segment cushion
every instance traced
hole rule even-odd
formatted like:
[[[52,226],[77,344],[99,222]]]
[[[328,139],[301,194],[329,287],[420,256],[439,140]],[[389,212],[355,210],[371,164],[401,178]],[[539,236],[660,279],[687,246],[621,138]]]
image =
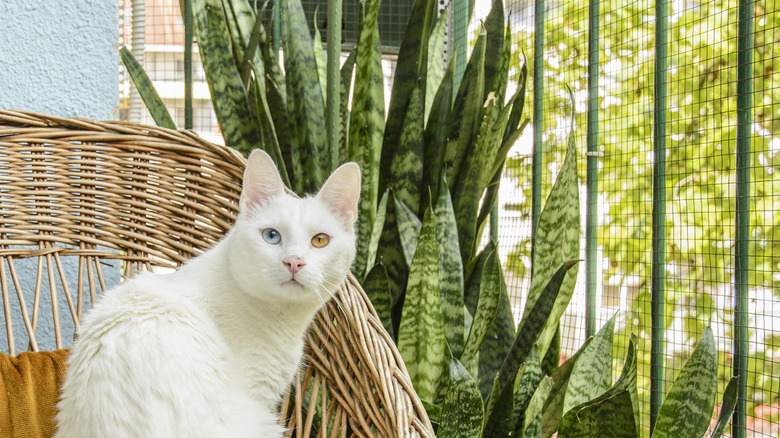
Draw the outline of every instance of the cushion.
[[[55,431],[55,417],[60,385],[65,377],[67,350],[24,352],[15,357],[0,353],[0,429],[2,437],[23,438],[51,438]]]

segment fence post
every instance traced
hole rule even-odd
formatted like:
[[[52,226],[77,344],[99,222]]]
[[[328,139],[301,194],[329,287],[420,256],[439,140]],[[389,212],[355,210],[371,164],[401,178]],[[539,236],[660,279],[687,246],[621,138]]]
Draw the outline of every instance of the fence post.
[[[738,401],[732,420],[732,437],[737,438],[746,437],[747,382],[748,362],[748,335],[749,253],[750,225],[751,134],[752,116],[751,111],[752,99],[753,27],[753,0],[740,0],[738,12],[737,95],[737,154],[736,158],[737,176],[735,247],[735,295],[734,338],[733,375],[738,376]]]
[[[184,102],[185,108],[184,117],[185,129],[193,129],[193,87],[192,62],[193,34],[192,0],[182,0],[183,9],[184,33]]]
[[[655,33],[654,112],[653,139],[654,151],[652,217],[652,244],[651,301],[652,322],[651,345],[651,387],[650,426],[652,434],[663,399],[664,383],[664,341],[665,319],[665,255],[666,231],[665,227],[666,215],[666,129],[667,40],[668,0],[656,0],[655,9],[656,22]]]
[[[586,338],[595,335],[597,329],[596,322],[596,299],[598,278],[597,261],[598,201],[598,86],[599,56],[599,0],[589,0],[588,67],[587,139],[587,165],[586,176],[587,194],[586,217],[586,319]]]
[[[533,143],[532,172],[532,203],[531,207],[532,225],[532,242],[536,237],[536,230],[541,208],[541,184],[543,149],[542,137],[543,129],[543,108],[544,34],[545,0],[535,0],[534,15],[535,19],[534,36],[533,92],[533,131],[534,136]]]
[[[327,4],[327,10],[328,26],[326,31],[327,51],[327,90],[326,119],[328,146],[331,152],[331,170],[339,166],[339,145],[341,132],[340,111],[340,61],[342,36],[341,32],[342,14],[342,0],[329,0]]]

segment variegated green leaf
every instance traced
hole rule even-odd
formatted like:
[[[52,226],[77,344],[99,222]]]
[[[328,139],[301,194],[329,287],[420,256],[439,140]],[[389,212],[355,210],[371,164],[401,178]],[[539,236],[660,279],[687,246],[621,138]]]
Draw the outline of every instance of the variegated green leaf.
[[[550,393],[553,383],[550,376],[545,376],[542,380],[531,398],[524,416],[524,423],[522,433],[516,433],[514,436],[525,438],[541,438],[542,430],[542,416],[544,403]]]
[[[588,345],[592,342],[594,338],[590,336],[583,344],[578,351],[555,370],[552,374],[553,386],[543,409],[542,428],[542,437],[549,438],[558,430],[558,426],[563,414],[562,409],[570,376],[575,364],[584,350],[588,348]]]
[[[501,298],[501,277],[502,273],[497,251],[492,251],[486,261],[481,275],[479,299],[470,330],[461,359],[473,375],[476,375],[479,362],[477,355],[494,321]]]
[[[636,396],[636,374],[637,370],[635,338],[632,334],[629,344],[628,352],[620,378],[608,391],[595,399],[577,406],[565,413],[561,421],[559,429],[559,436],[568,437],[617,436],[631,438],[638,436],[638,406]]]
[[[391,337],[394,337],[391,315],[392,303],[392,299],[389,287],[387,272],[382,264],[378,263],[369,271],[362,285],[385,329]]]
[[[449,136],[444,153],[444,168],[447,169],[447,181],[458,181],[458,176],[464,159],[471,151],[474,139],[477,135],[481,120],[482,108],[484,101],[483,96],[485,80],[484,73],[486,36],[482,33],[477,40],[468,63],[459,89],[457,93],[450,121]]]
[[[318,21],[318,8],[316,8],[313,22],[314,24],[314,32],[313,43],[314,55],[321,88],[322,97],[325,102],[327,102],[327,64],[325,51],[323,48],[321,34],[317,25]]]
[[[493,128],[498,112],[495,99],[491,97],[485,104],[479,130],[470,151],[463,160],[462,167],[452,191],[452,197],[458,225],[459,241],[463,260],[469,260],[476,251],[477,231],[477,220],[479,205],[489,178],[488,172],[494,159],[495,151],[494,146],[498,146],[498,142],[493,142]]]
[[[483,100],[486,99],[489,91],[497,92],[496,79],[500,80],[500,73],[506,78],[506,71],[501,72],[499,66],[501,63],[502,52],[505,36],[504,21],[507,19],[504,13],[503,0],[492,0],[492,5],[489,13],[484,22],[484,26],[486,34],[486,42],[485,55],[486,59],[493,61],[485,63],[485,83],[486,85]],[[503,98],[503,90],[500,90],[500,94]],[[499,59],[499,63],[494,61]],[[506,67],[509,67],[507,62]]]
[[[582,352],[571,373],[563,405],[563,412],[567,412],[573,407],[593,399],[607,391],[612,386],[612,352],[615,317],[614,315],[600,330],[594,337],[594,341],[589,343]]]
[[[734,376],[729,382],[724,392],[720,413],[719,413],[716,424],[709,438],[720,438],[728,425],[736,406],[737,401],[738,377]]]
[[[566,155],[561,170],[540,214],[534,245],[533,258],[533,269],[530,289],[524,312],[525,315],[535,306],[545,286],[556,271],[562,260],[570,260],[579,257],[580,232],[579,189],[577,170],[577,160],[572,121],[572,129],[570,133]],[[550,322],[539,336],[540,352],[544,355],[557,328],[558,322],[569,303],[575,286],[577,271],[575,266],[567,274],[554,305],[549,315]]]
[[[279,141],[275,126],[273,123],[271,111],[267,99],[267,94],[261,90],[262,85],[255,81],[255,88],[256,92],[252,93],[255,99],[257,108],[256,112],[258,116],[260,125],[260,129],[263,140],[263,147],[271,156],[277,164],[278,170],[286,186],[290,187],[291,183],[284,158]]]
[[[487,392],[490,384],[489,376],[494,375],[501,367],[504,361],[511,349],[516,337],[515,323],[503,275],[499,276],[500,284],[500,298],[497,311],[489,332],[483,341],[479,354],[479,370],[478,381],[481,389],[485,391],[483,395],[487,396]]]
[[[384,104],[383,77],[381,63],[381,52],[377,22],[379,0],[370,0],[366,6],[366,15],[362,21],[358,44],[355,50],[355,87],[352,99],[352,111],[347,129],[348,135],[346,150],[347,159],[357,162],[361,168],[362,187],[359,208],[359,217],[357,226],[358,238],[358,258],[361,254],[361,247],[366,238],[375,213],[379,196],[378,188],[379,170],[378,171],[384,128]],[[351,76],[342,75],[342,85],[346,88],[345,83],[351,81]],[[345,100],[342,104],[347,105]]]
[[[347,146],[349,139],[349,103],[352,96],[352,77],[355,67],[357,52],[357,46],[355,46],[348,56],[341,68],[340,79],[340,104],[341,124],[342,122],[339,150],[339,162],[349,161],[347,153]]]
[[[399,233],[399,226],[396,211],[396,203],[392,192],[388,190],[387,194],[386,209],[380,211],[385,211],[384,222],[379,238],[379,242],[376,248],[376,263],[382,262],[387,271],[393,299],[394,312],[394,316],[400,316],[400,312],[396,312],[396,305],[403,295],[407,281],[409,269],[409,265],[404,254],[403,247]]]
[[[427,122],[425,133],[425,144],[423,174],[423,187],[428,187],[430,191],[422,190],[423,205],[427,205],[429,192],[435,197],[439,191],[439,182],[443,180],[444,175],[441,173],[442,155],[448,131],[449,121],[452,105],[453,84],[452,82],[456,63],[454,55],[442,81],[437,90]]]
[[[421,227],[421,222],[413,211],[401,200],[394,193],[393,199],[395,207],[395,215],[397,222],[399,235],[402,249],[408,266],[411,266],[412,260],[415,254]]]
[[[144,103],[158,126],[164,127],[170,129],[176,129],[176,126],[162,100],[159,96],[150,79],[140,64],[126,47],[122,46],[120,49],[120,53],[123,63],[129,74]]]
[[[476,382],[457,359],[453,359],[450,363],[449,381],[442,409],[441,417],[437,434],[438,438],[471,438],[478,437],[481,431],[484,412],[483,402]]]
[[[381,235],[385,225],[385,220],[387,212],[389,192],[385,192],[381,200],[378,205],[371,230],[372,230],[367,243],[363,245],[358,245],[358,250],[365,248],[365,253],[358,252],[358,256],[356,256],[355,264],[361,263],[361,266],[353,267],[357,272],[361,272],[370,270],[372,265],[377,262],[377,253]],[[369,264],[362,267],[362,262],[366,262]]]
[[[315,192],[324,181],[325,176],[329,175],[331,170],[331,157],[327,145],[324,109],[325,105],[321,89],[309,27],[299,0],[282,0],[282,6],[285,12],[282,16],[282,27],[285,38],[284,55],[287,90],[289,94],[288,108],[293,128],[293,135],[297,137],[297,146],[292,152],[292,159],[295,191],[309,193]]]
[[[255,148],[262,146],[262,136],[258,127],[259,122],[253,108],[255,104],[250,102],[239,72],[231,53],[231,48],[228,42],[228,31],[221,8],[208,6],[202,1],[193,1],[193,20],[203,64],[216,115],[226,144],[246,154]]]
[[[496,249],[495,243],[491,240],[473,260],[472,258],[470,265],[465,267],[466,271],[465,273],[466,282],[464,290],[464,302],[469,312],[473,315],[476,313],[480,291],[480,284],[482,277],[482,272],[488,258]]]
[[[517,436],[518,433],[522,433],[523,427],[527,417],[526,414],[533,396],[536,393],[540,383],[544,377],[539,358],[538,351],[534,347],[524,365],[518,373],[517,379],[514,384],[514,413],[515,427],[513,436]]]
[[[424,120],[428,121],[432,106],[436,95],[442,81],[443,68],[444,62],[444,45],[446,33],[449,4],[447,4],[434,25],[428,41],[427,77],[425,85],[425,115]]]
[[[401,129],[400,142],[392,159],[389,177],[388,187],[392,188],[397,199],[403,202],[416,214],[421,214],[421,192],[428,189],[422,187],[424,150],[424,120],[423,116],[424,106],[423,81],[417,81],[413,89]]]
[[[509,70],[512,59],[512,36],[510,20],[506,21],[506,29],[501,29],[504,33],[504,39],[498,64],[495,75],[495,80],[490,83],[488,78],[490,75],[489,66],[486,64],[486,90],[491,89],[495,92],[497,100],[504,103],[506,96],[507,86],[509,79]],[[488,39],[488,46],[486,49],[486,59],[491,59],[488,53],[491,46],[489,37]],[[489,36],[491,32],[487,24]],[[490,86],[491,83],[495,85]]]
[[[484,424],[482,437],[487,438],[501,438],[510,436],[515,429],[514,414],[514,399],[511,386],[507,391],[500,385],[501,377],[500,373],[495,379],[489,396],[488,407]],[[523,367],[521,365],[516,374],[523,373]],[[516,375],[511,378],[516,378]]]
[[[410,269],[398,338],[398,348],[409,372],[410,378],[417,393],[423,400],[433,401],[446,374],[450,360],[447,350],[443,316],[440,301],[438,279],[439,259],[436,238],[436,223],[433,211],[429,208],[425,214],[415,254]]]
[[[514,342],[502,365],[500,374],[507,380],[501,382],[502,389],[510,384],[511,380],[508,380],[507,376],[513,376],[519,365],[525,361],[534,345],[546,326],[566,273],[579,261],[571,260],[562,264],[549,281],[533,307],[525,313]]]
[[[435,0],[416,0],[412,9],[405,33],[401,43],[390,99],[387,121],[385,127],[381,158],[379,191],[383,192],[389,183],[390,167],[400,143],[401,129],[413,90],[417,79],[423,78],[427,67],[427,49],[435,8]]]
[[[292,151],[298,148],[297,137],[292,134],[292,123],[290,117],[290,110],[287,105],[287,88],[285,78],[271,45],[266,38],[261,44],[261,49],[265,74],[266,95],[274,126],[281,149],[289,178],[292,183],[288,187],[295,187],[298,183],[294,179]]]
[[[437,221],[437,239],[439,247],[440,265],[439,276],[440,292],[445,322],[447,340],[454,357],[461,357],[465,346],[464,329],[464,291],[463,268],[459,250],[456,221],[449,192],[446,188],[439,193],[434,210]],[[495,310],[485,330],[490,327]],[[496,293],[496,307],[499,298]]]
[[[708,325],[704,331],[700,341],[678,375],[667,395],[660,409],[653,433],[653,437],[657,438],[676,437],[700,437],[704,435],[708,428],[715,404],[717,389],[717,351],[712,330]]]

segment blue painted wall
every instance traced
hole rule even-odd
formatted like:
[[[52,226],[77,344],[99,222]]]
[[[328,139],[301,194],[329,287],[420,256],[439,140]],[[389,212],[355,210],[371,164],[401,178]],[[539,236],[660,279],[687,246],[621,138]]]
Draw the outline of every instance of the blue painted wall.
[[[0,0],[0,109],[23,110],[64,117],[81,117],[99,120],[113,120],[118,102],[118,2],[114,0]],[[40,318],[37,333],[40,348],[45,350],[55,348],[53,327],[50,323],[52,308],[48,287],[44,285],[39,306]],[[34,260],[21,260],[14,266],[25,281],[22,287],[25,292],[28,311],[32,312],[32,295],[37,264]],[[12,290],[10,300],[13,314],[14,336],[17,352],[27,350],[27,338],[19,312],[17,295]],[[63,340],[66,346],[70,346],[73,330],[67,305],[59,280],[55,274],[59,297],[58,301],[59,313],[64,325]],[[117,266],[104,269],[109,284],[116,283],[119,271]],[[5,328],[0,328],[0,351],[7,351]],[[73,272],[79,267],[76,263],[69,263],[66,269]],[[0,316],[0,327],[4,326],[4,317]],[[48,280],[44,273],[43,284],[48,285]],[[71,284],[71,291],[75,293],[76,285]]]
[[[0,29],[0,108],[32,111],[52,115],[68,117],[76,116],[102,120],[111,119],[118,102],[118,54],[116,47],[118,36],[118,2],[114,0],[1,0],[0,5],[1,24]]]

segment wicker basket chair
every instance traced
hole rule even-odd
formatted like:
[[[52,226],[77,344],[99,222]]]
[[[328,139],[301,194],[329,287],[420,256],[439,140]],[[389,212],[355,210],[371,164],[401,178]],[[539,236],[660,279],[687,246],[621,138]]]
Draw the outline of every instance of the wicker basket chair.
[[[201,140],[193,133],[128,123],[52,117],[24,112],[0,111],[0,282],[8,357],[22,350],[34,351],[66,347],[83,312],[112,284],[111,276],[126,277],[142,269],[174,268],[213,245],[230,227],[235,218],[245,159],[230,149]],[[307,338],[305,363],[281,409],[289,436],[425,437],[434,435],[422,405],[413,390],[405,366],[359,284],[350,276],[338,295],[316,319]],[[40,332],[53,327],[54,346],[42,346]]]

